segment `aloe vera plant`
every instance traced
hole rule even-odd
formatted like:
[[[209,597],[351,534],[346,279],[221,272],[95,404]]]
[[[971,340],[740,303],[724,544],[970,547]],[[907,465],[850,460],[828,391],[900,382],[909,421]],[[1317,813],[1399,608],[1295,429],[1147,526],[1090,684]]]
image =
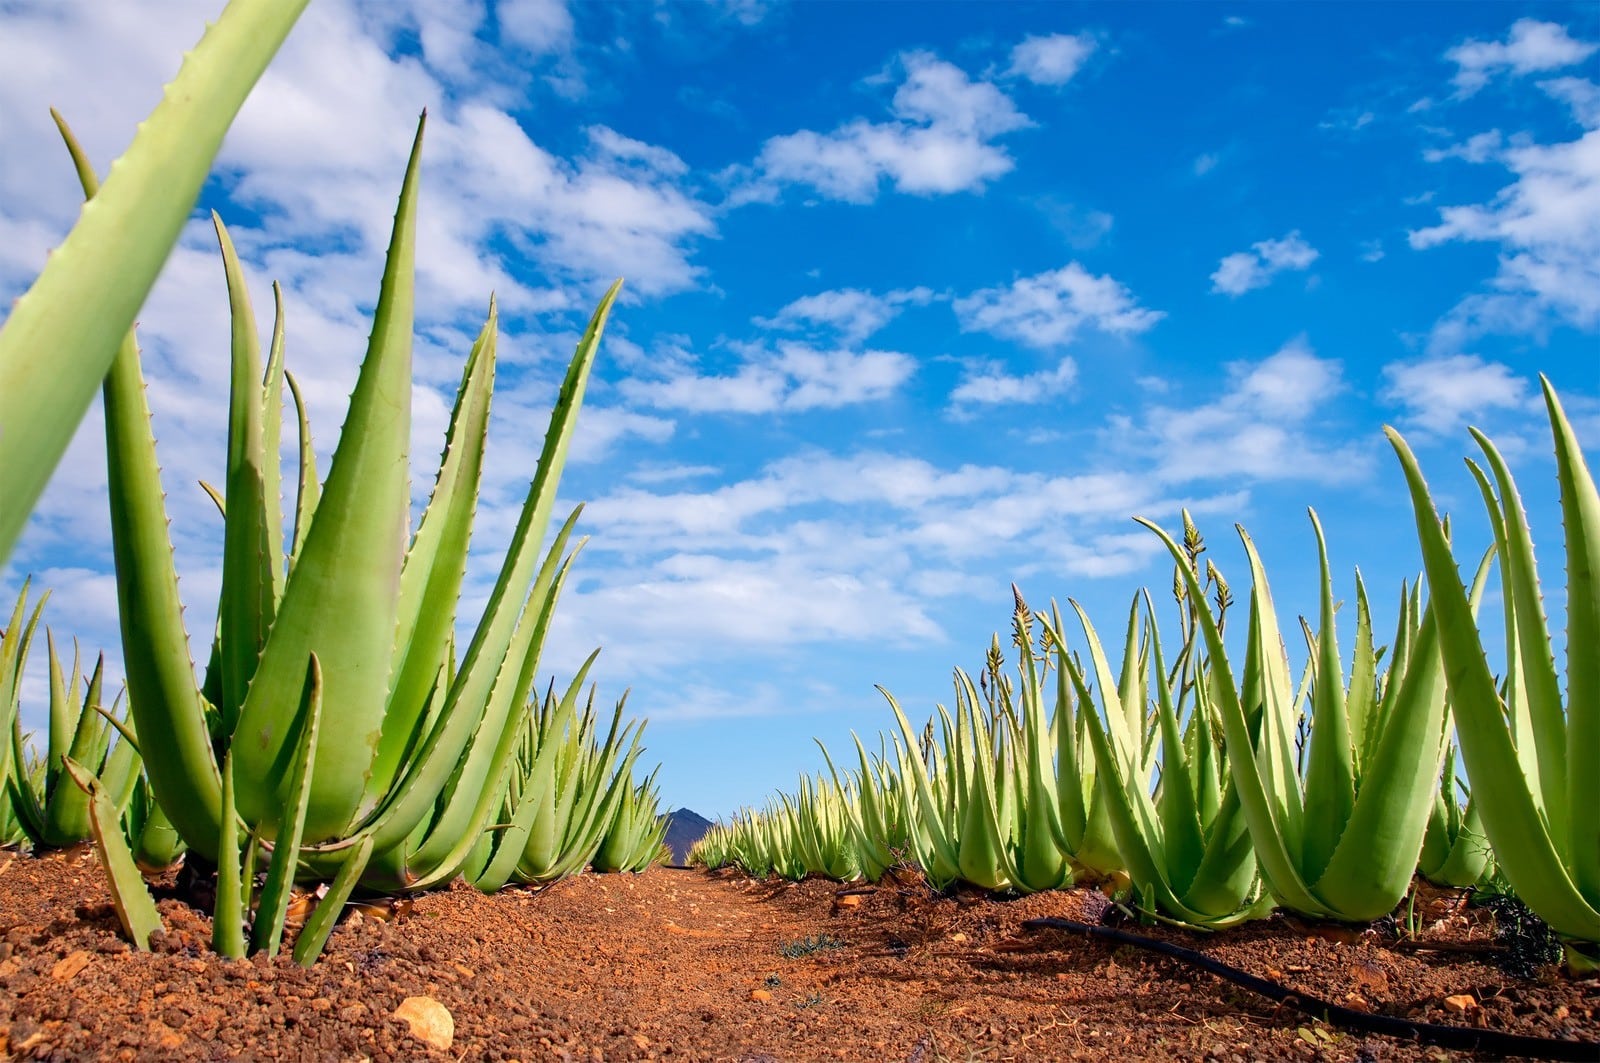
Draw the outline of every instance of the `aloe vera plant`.
[[[1214,732],[1216,708],[1210,692],[1216,680],[1199,640],[1198,610],[1209,608],[1206,596],[1192,594],[1180,573],[1177,583],[1186,639],[1169,671],[1148,590],[1134,600],[1128,629],[1145,631],[1142,647],[1130,640],[1124,656],[1134,658],[1144,678],[1133,689],[1154,690],[1158,762],[1145,753],[1142,706],[1127,706],[1112,675],[1100,638],[1082,607],[1071,601],[1086,636],[1091,665],[1088,670],[1065,650],[1065,638],[1057,625],[1046,625],[1062,671],[1072,681],[1097,763],[1098,776],[1116,841],[1140,904],[1146,912],[1194,928],[1217,929],[1271,914],[1273,899],[1262,890],[1242,806],[1222,748]],[[1201,540],[1186,512],[1183,569],[1198,581]],[[1209,562],[1205,588],[1216,591],[1219,630],[1231,599],[1227,585]]]
[[[489,795],[507,770],[565,566],[570,519],[541,567],[540,552],[591,364],[618,285],[603,298],[569,366],[518,524],[487,607],[458,663],[453,631],[483,459],[494,371],[497,319],[494,306],[466,361],[431,499],[414,531],[408,528],[412,302],[416,192],[423,126],[420,122],[406,172],[368,347],[326,483],[319,483],[304,409],[284,362],[284,311],[280,298],[270,345],[263,362],[248,292],[226,227],[216,218],[233,319],[222,587],[216,632],[203,681],[197,683],[187,647],[136,340],[127,336],[104,385],[111,516],[129,694],[152,788],[179,835],[205,858],[228,865],[238,844],[248,865],[259,843],[274,842],[274,854],[299,848],[283,874],[365,882],[381,888],[420,888],[447,880],[463,867],[494,809]],[[292,537],[285,539],[278,500],[282,389],[286,382],[296,400],[301,445]],[[330,723],[306,741],[313,661],[318,703],[332,706]],[[94,175],[63,125],[87,196],[96,194]],[[231,778],[231,801],[223,802],[223,764]]]
[[[1510,470],[1494,444],[1477,429],[1471,430],[1489,469],[1466,462],[1479,487],[1501,561],[1507,681],[1503,689],[1491,674],[1472,607],[1417,459],[1399,433],[1386,428],[1407,480],[1431,595],[1429,612],[1436,625],[1463,758],[1472,786],[1475,807],[1503,874],[1523,901],[1558,933],[1592,948],[1600,939],[1600,745],[1600,615],[1600,497],[1576,436],[1550,381],[1540,378],[1554,443],[1563,523],[1567,614],[1567,680],[1564,698],[1557,673],[1526,513]]]
[[[137,843],[149,817],[131,806],[144,784],[138,749],[126,735],[114,744],[118,731],[128,727],[104,706],[104,655],[87,676],[76,650],[68,672],[48,629],[46,633],[49,686],[48,720],[43,756],[29,752],[20,719],[20,681],[32,638],[49,595],[43,594],[32,610],[28,610],[29,584],[24,582],[7,628],[0,631],[0,760],[0,844],[26,845],[35,849],[62,848],[91,839],[90,796],[72,782],[64,765],[69,758],[96,776],[129,837]]]
[[[1344,682],[1326,543],[1313,512],[1321,569],[1320,609],[1306,689],[1310,699],[1311,733],[1305,775],[1299,774],[1293,739],[1301,712],[1263,566],[1248,534],[1239,528],[1251,569],[1251,631],[1242,674],[1229,661],[1218,623],[1208,608],[1197,612],[1212,671],[1211,692],[1219,708],[1229,765],[1263,878],[1280,904],[1310,917],[1369,922],[1393,910],[1410,884],[1428,822],[1444,750],[1445,692],[1436,625],[1429,614],[1422,621],[1402,674],[1391,666],[1386,698],[1380,698],[1373,678],[1370,621],[1358,615],[1356,659],[1348,687]],[[1195,572],[1184,565],[1182,548],[1157,526],[1141,519],[1166,544],[1193,598],[1204,600]]]
[[[659,810],[659,790],[655,781],[657,773],[653,773],[636,786],[624,791],[612,821],[603,834],[592,861],[593,869],[600,872],[641,872],[660,861],[667,825]]]
[[[229,125],[309,0],[232,0],[185,58],[179,72],[114,169],[103,194],[85,206],[78,221],[0,328],[0,496],[0,564],[8,557],[34,505],[67,446],[189,216]]]
[[[619,701],[602,741],[592,697],[580,713],[576,708],[583,682],[594,659],[592,654],[559,700],[552,691],[538,705],[529,705],[519,720],[520,740],[512,770],[498,793],[499,820],[480,840],[468,876],[481,890],[492,891],[512,880],[530,884],[545,884],[579,871],[593,859],[632,786],[632,770],[640,751],[640,729],[635,723],[621,724],[625,701]]]

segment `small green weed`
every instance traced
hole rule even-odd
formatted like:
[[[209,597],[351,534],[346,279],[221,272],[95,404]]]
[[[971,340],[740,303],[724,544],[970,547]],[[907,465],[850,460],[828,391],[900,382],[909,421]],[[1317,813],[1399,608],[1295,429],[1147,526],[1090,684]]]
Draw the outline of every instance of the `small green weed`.
[[[787,959],[795,959],[814,954],[818,952],[846,947],[847,943],[841,939],[825,934],[813,937],[809,936],[780,946],[780,954]]]

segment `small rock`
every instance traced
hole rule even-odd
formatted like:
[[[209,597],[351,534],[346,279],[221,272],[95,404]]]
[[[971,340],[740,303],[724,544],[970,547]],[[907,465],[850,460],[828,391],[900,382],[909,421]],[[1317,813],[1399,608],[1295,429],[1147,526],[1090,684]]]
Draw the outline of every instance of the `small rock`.
[[[957,932],[950,935],[949,940],[958,943],[965,942],[968,936],[961,932]]]
[[[449,1050],[453,1040],[454,1024],[452,1015],[444,1005],[431,997],[415,996],[405,998],[392,1014],[407,1022],[414,1037],[441,1050]]]
[[[762,989],[751,991],[750,998],[753,1001],[762,1003],[769,1002],[774,998],[769,991]]]
[[[835,898],[834,905],[837,908],[856,908],[861,906],[862,899],[860,895],[844,895]]]
[[[1465,1014],[1479,1008],[1480,1004],[1472,994],[1459,994],[1445,997],[1444,1004],[1447,1009],[1454,1012]]]
[[[635,1046],[641,1050],[647,1050],[650,1046],[650,1042],[648,1038],[641,1034],[635,1034],[631,1039]]]
[[[74,977],[86,967],[91,961],[92,957],[88,951],[79,950],[70,954],[55,964],[51,971],[52,979],[62,982],[67,981]]]

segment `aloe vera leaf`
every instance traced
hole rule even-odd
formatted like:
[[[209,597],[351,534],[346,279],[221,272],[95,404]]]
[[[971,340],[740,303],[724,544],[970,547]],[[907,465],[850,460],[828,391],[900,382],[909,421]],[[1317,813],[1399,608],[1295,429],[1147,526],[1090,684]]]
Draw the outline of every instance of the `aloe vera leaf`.
[[[102,718],[90,707],[98,704],[102,688],[104,665],[103,655],[98,661],[82,702],[78,701],[79,663],[75,653],[71,682],[61,689],[57,689],[58,669],[52,679],[52,716],[72,725],[71,742],[57,739],[57,733],[52,726],[53,745],[49,748],[48,758],[55,763],[47,770],[41,839],[47,847],[64,847],[84,840],[90,836],[90,796],[78,787],[63,785],[63,754],[94,772],[103,771],[105,758],[97,723]],[[119,778],[115,790],[102,778],[102,786],[120,817],[121,808],[117,804],[125,778]],[[55,704],[58,695],[63,703],[59,713]]]
[[[298,470],[296,503],[290,563],[287,570],[292,570],[294,559],[298,558],[320,497],[320,488],[313,443],[306,405],[295,377],[285,369],[285,375],[296,410],[298,427]]]
[[[231,326],[230,386],[222,577],[217,614],[222,671],[220,708],[224,733],[232,734],[270,626],[274,604],[266,521],[264,464],[266,460],[262,418],[261,381],[263,373],[255,315],[240,262],[230,236],[219,215],[211,213],[228,289]]]
[[[12,808],[19,819],[19,824],[33,846],[49,844],[45,840],[45,814],[35,782],[29,775],[20,722],[13,720],[10,736],[10,761],[13,766],[9,782]],[[37,782],[44,783],[42,777]]]
[[[1550,820],[1546,807],[1551,789],[1545,785],[1539,752],[1538,722],[1533,714],[1528,696],[1519,630],[1518,598],[1502,589],[1506,673],[1504,684],[1504,710],[1510,724],[1510,736],[1528,785],[1529,792],[1541,816]],[[1510,549],[1505,514],[1490,478],[1477,463],[1469,459],[1465,463],[1478,486],[1494,537],[1493,551],[1502,559],[1502,586],[1509,577],[1503,560]]]
[[[1349,721],[1350,741],[1355,754],[1354,767],[1358,781],[1364,777],[1371,752],[1371,740],[1377,730],[1377,657],[1374,645],[1368,594],[1358,568],[1355,575],[1356,589],[1356,638],[1349,681],[1345,696],[1346,713]]]
[[[313,791],[313,767],[318,749],[322,714],[326,696],[320,659],[313,653],[307,667],[305,692],[301,702],[287,800],[277,824],[275,843],[252,930],[253,948],[274,957],[278,953],[291,892],[298,868],[300,850]]]
[[[104,759],[100,777],[120,814],[125,812],[133,793],[141,783],[142,764],[136,743],[128,740],[124,728],[109,712],[105,717],[108,731],[117,731],[122,737]]]
[[[537,652],[526,655],[519,673],[511,672],[503,678],[514,686],[507,694],[496,690],[496,699],[505,703],[508,711],[495,708],[486,713],[482,736],[477,740],[459,769],[456,791],[428,837],[410,859],[416,876],[414,888],[426,888],[453,878],[492,816],[501,780],[509,768],[521,729],[514,710],[524,705],[536,670]],[[583,663],[572,682],[569,695],[574,701],[600,650],[595,650]],[[541,642],[554,603],[542,615],[537,637]],[[486,741],[498,735],[498,743]]]
[[[1152,603],[1147,592],[1144,596],[1145,613],[1149,624],[1148,644],[1157,679],[1155,684],[1162,762],[1159,815],[1165,852],[1166,874],[1173,890],[1180,895],[1188,891],[1200,867],[1205,850],[1204,838],[1196,796],[1195,763],[1185,754],[1170,687],[1166,681],[1166,669]]]
[[[1283,904],[1308,915],[1329,915],[1303,882],[1280,824],[1279,813],[1268,791],[1268,778],[1258,760],[1225,646],[1209,608],[1198,608],[1195,613],[1209,653],[1215,680],[1212,690],[1221,713],[1229,766],[1256,852],[1259,866],[1271,889]],[[1199,582],[1185,564],[1182,549],[1161,528],[1142,518],[1134,518],[1158,536],[1176,561],[1190,593],[1198,601],[1203,600]],[[1260,582],[1255,582],[1252,591],[1252,631],[1258,630],[1256,620],[1263,596]],[[1253,578],[1261,575],[1254,572],[1260,561],[1252,554]],[[1271,704],[1264,706],[1264,715],[1270,716],[1273,711]]]
[[[221,955],[232,959],[246,956],[244,933],[245,909],[240,843],[231,755],[225,757],[222,772],[222,818],[217,849],[217,884],[213,917],[212,948]]]
[[[129,939],[141,951],[149,951],[149,935],[163,927],[154,901],[134,861],[121,830],[118,815],[97,779],[85,768],[67,757],[64,768],[72,781],[89,795],[91,828],[100,862],[106,873],[114,907]]]
[[[1566,720],[1543,604],[1530,530],[1518,491],[1506,463],[1492,442],[1478,430],[1469,429],[1484,453],[1498,486],[1506,540],[1501,552],[1505,596],[1514,599],[1517,637],[1517,656],[1532,724],[1545,810],[1552,838],[1560,849],[1569,837]]]
[[[496,584],[459,670],[454,674],[445,711],[447,727],[458,718],[452,706],[486,704],[515,637],[526,593],[548,524],[588,378],[606,322],[621,285],[620,279],[611,286],[594,312],[570,362],[548,426],[541,454]],[[464,726],[453,726],[435,749],[445,760],[444,771],[460,756],[472,732]],[[412,805],[429,806],[444,782],[444,773],[434,771],[431,785],[403,784],[401,788]],[[405,834],[416,821],[412,812],[395,815],[394,823]],[[380,836],[375,845],[380,855],[394,843],[392,837]]]
[[[187,846],[171,823],[170,818],[160,805],[151,800],[142,827],[134,841],[134,853],[136,862],[146,873],[157,873],[172,869],[186,851]]]
[[[1293,749],[1296,726],[1294,688],[1291,681],[1288,661],[1265,569],[1250,536],[1240,525],[1234,526],[1245,549],[1252,577],[1252,617],[1258,620],[1255,651],[1247,657],[1246,670],[1258,673],[1257,686],[1264,696],[1258,754],[1264,760],[1280,829],[1290,851],[1298,859],[1304,850],[1304,802]]]
[[[46,643],[49,680],[49,715],[46,751],[58,755],[69,750],[72,732],[78,716],[75,695],[80,676],[76,640],[74,644],[75,655],[69,684],[62,666],[62,659],[56,648],[52,631],[46,629]],[[61,770],[60,764],[46,764],[46,782],[47,788]]]
[[[1523,775],[1465,591],[1416,458],[1398,431],[1384,429],[1401,462],[1410,493],[1431,593],[1428,608],[1436,618],[1448,689],[1462,751],[1486,832],[1503,871],[1520,898],[1558,933],[1600,942],[1600,911],[1581,894],[1558,853]]]
[[[1300,863],[1302,875],[1307,882],[1318,882],[1346,830],[1356,798],[1351,734],[1347,715],[1341,654],[1338,642],[1330,567],[1325,537],[1314,510],[1310,513],[1318,544],[1320,581],[1319,625],[1316,635],[1309,760],[1305,777],[1305,834]]]
[[[512,751],[502,736],[513,713],[523,704],[531,686],[538,658],[572,555],[562,556],[582,510],[580,505],[563,524],[528,595],[509,645],[501,658],[497,684],[478,693],[475,684],[461,682],[448,693],[441,717],[367,826],[376,833],[372,870],[375,874],[392,873],[395,887],[409,887],[412,873],[409,868],[414,855],[402,845],[434,809],[441,794],[452,780],[471,779],[477,788],[469,799],[480,799],[485,780],[499,777]],[[488,815],[484,807],[447,801],[448,828],[436,845],[453,845],[468,828],[464,816]],[[442,856],[436,847],[421,856],[432,869]]]
[[[589,376],[608,317],[623,282],[619,280],[610,287],[595,310],[569,364],[546,433],[538,463],[510,545],[484,613],[469,644],[457,679],[470,702],[485,699],[513,636],[520,608],[539,559],[539,549],[544,539]]]
[[[309,530],[241,710],[234,744],[240,812],[248,823],[269,822],[292,799],[285,789],[292,748],[292,725],[311,654],[322,660],[323,697],[336,710],[335,740],[320,744],[310,778],[311,794],[306,806],[305,839],[309,844],[344,835],[353,822],[378,740],[390,683],[389,669],[409,508],[408,463],[411,410],[411,356],[417,187],[424,122],[420,120],[404,178],[369,342],[315,520]]]
[[[16,718],[19,707],[21,680],[31,643],[50,593],[46,590],[34,605],[31,615],[27,607],[31,582],[31,578],[24,580],[6,627],[0,631],[0,715],[0,724],[8,727]]]
[[[366,835],[348,854],[297,938],[292,955],[298,965],[310,967],[321,953],[343,909],[364,871],[372,852],[373,842],[371,835]]]
[[[261,477],[262,525],[265,538],[265,556],[262,567],[266,587],[263,593],[264,608],[268,610],[267,627],[284,590],[286,563],[283,526],[282,481],[282,438],[285,341],[285,311],[281,285],[275,281],[271,285],[274,305],[274,318],[266,362],[260,387],[262,448],[260,462]]]
[[[954,870],[958,863],[953,837],[940,812],[941,802],[936,798],[927,767],[917,754],[918,740],[898,703],[888,691],[879,685],[878,690],[884,695],[895,715],[904,743],[901,776],[903,781],[909,772],[911,778],[904,797],[907,818],[916,822],[940,869]],[[928,870],[929,864],[924,860],[924,869]]]
[[[1567,576],[1567,744],[1570,823],[1569,859],[1579,887],[1592,906],[1600,909],[1600,772],[1593,769],[1600,761],[1600,659],[1583,647],[1600,646],[1600,496],[1581,447],[1551,383],[1541,375],[1541,385],[1552,426],[1564,527]]]
[[[1417,633],[1411,666],[1403,678],[1394,710],[1377,739],[1372,760],[1339,845],[1313,890],[1340,918],[1353,921],[1374,920],[1393,910],[1406,892],[1418,862],[1444,752],[1446,695],[1442,665],[1438,652],[1437,624],[1429,611]]]
[[[8,457],[0,466],[0,563],[8,557],[31,511],[76,430],[188,218],[229,124],[300,14],[308,0],[233,0],[190,52],[153,113],[142,124],[126,152],[115,163],[103,193],[84,206],[80,218],[0,328],[0,438],[4,438]]]
[[[212,748],[205,701],[195,684],[194,669],[183,621],[164,499],[136,338],[130,330],[124,337],[103,383],[109,505],[125,672],[131,716],[139,732],[151,736],[140,749],[156,800],[168,808],[175,827],[188,843],[209,858],[220,820],[220,778]],[[99,183],[81,148],[62,117],[52,112],[88,199],[98,199]]]
[[[432,495],[404,561],[391,668],[394,681],[363,803],[363,811],[374,807],[392,784],[421,713],[434,686],[454,624],[461,582],[466,570],[467,554],[480,480],[494,378],[496,312],[492,301],[488,319],[471,349],[452,410],[444,449]]]

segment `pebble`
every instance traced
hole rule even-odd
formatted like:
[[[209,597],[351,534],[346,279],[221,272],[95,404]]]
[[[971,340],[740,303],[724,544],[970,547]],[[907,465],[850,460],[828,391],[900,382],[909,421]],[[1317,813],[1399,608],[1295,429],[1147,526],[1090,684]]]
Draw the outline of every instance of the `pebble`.
[[[394,1017],[404,1020],[409,1024],[412,1036],[440,1050],[449,1050],[453,1041],[454,1023],[452,1015],[444,1005],[435,999],[424,996],[414,996],[405,998],[393,1013]]]

